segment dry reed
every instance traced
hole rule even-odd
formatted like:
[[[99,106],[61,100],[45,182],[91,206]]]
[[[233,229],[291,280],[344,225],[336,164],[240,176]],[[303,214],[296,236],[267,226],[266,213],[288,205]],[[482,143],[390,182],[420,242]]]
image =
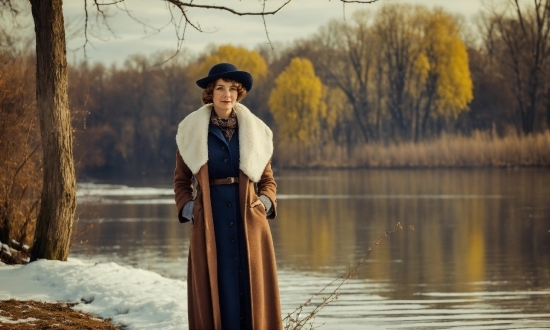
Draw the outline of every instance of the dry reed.
[[[493,137],[490,133],[476,132],[470,137],[444,134],[437,139],[415,143],[411,142],[405,142],[386,145],[382,143],[371,143],[359,145],[350,149],[345,146],[337,145],[331,142],[317,146],[301,147],[297,144],[279,144],[276,159],[277,165],[283,167],[351,168],[426,168],[449,167],[506,167],[529,166],[550,166],[550,130],[544,132],[525,136],[514,134],[509,134],[503,137]]]

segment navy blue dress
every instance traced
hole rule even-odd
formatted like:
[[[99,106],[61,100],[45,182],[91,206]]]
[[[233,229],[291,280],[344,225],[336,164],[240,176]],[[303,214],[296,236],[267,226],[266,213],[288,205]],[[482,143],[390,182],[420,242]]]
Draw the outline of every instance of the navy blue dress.
[[[216,185],[210,187],[210,194],[214,225],[217,256],[217,267],[219,300],[222,324],[222,329],[250,329],[252,320],[251,313],[250,290],[246,240],[244,234],[244,225],[242,221],[239,198],[239,183]],[[219,127],[210,123],[208,138],[208,167],[210,180],[232,177],[239,177],[239,162],[240,156],[239,152],[238,127],[229,142]]]

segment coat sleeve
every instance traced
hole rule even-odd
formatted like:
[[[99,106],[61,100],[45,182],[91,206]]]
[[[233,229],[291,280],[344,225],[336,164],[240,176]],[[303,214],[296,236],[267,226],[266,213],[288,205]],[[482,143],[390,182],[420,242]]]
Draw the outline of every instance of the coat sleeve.
[[[277,186],[273,176],[273,172],[271,166],[271,160],[267,165],[263,172],[259,181],[257,184],[258,190],[258,195],[265,195],[271,200],[272,204],[273,212],[267,217],[270,219],[275,219],[277,212],[277,207],[276,190]]]
[[[188,222],[189,220],[183,217],[182,212],[183,207],[190,201],[193,200],[193,190],[192,181],[193,175],[190,169],[185,163],[182,158],[178,150],[176,154],[176,167],[174,173],[174,186],[175,200],[178,213],[178,218],[181,223]]]

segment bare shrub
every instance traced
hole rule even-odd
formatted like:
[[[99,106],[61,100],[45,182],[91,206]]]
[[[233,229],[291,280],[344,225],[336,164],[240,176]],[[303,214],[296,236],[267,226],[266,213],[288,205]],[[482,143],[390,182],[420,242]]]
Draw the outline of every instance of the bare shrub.
[[[34,60],[29,56],[17,56],[0,53],[0,241],[12,248],[22,251],[23,246],[32,244],[32,239],[39,207],[39,201],[42,185],[42,179],[41,156],[39,130],[36,114],[34,80]],[[9,249],[2,254],[2,261],[12,263],[21,262],[25,257],[15,253],[11,254]]]

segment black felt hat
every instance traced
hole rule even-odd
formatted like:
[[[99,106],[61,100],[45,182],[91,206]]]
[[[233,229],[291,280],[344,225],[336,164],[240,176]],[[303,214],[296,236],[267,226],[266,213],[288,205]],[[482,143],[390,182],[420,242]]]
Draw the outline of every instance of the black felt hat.
[[[225,78],[232,79],[242,84],[246,91],[250,91],[253,83],[253,79],[250,73],[244,71],[240,71],[233,65],[229,63],[220,63],[213,66],[210,70],[207,77],[197,80],[196,83],[201,88],[205,89],[210,82],[215,81],[220,78]]]

